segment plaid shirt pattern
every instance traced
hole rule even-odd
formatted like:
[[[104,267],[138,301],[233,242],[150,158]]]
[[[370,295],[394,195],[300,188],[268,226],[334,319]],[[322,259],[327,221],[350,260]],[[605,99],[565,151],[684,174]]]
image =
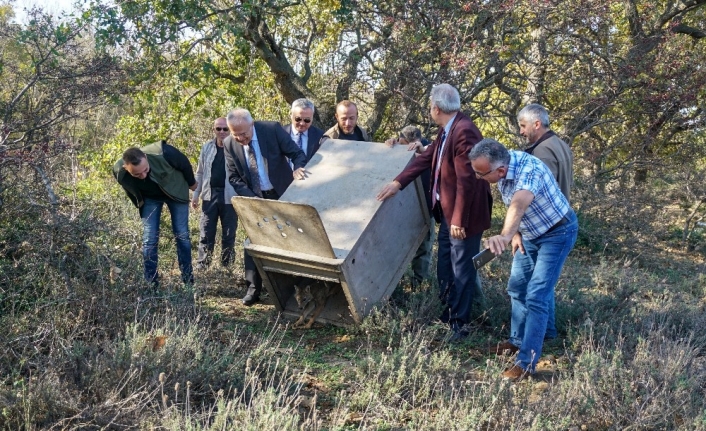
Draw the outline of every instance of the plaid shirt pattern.
[[[509,151],[511,157],[506,176],[498,182],[498,187],[505,205],[509,206],[516,191],[527,190],[533,193],[534,198],[525,212],[520,222],[519,231],[525,239],[532,240],[544,234],[564,217],[570,209],[569,203],[563,195],[550,170],[541,160],[524,152],[518,151]]]

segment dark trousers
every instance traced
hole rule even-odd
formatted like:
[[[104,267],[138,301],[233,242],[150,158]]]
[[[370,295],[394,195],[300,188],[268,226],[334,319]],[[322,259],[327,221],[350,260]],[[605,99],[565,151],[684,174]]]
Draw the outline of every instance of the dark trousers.
[[[262,288],[262,278],[258,271],[255,263],[251,256],[244,249],[244,258],[245,278],[248,289],[246,295],[250,295],[256,298],[259,298]],[[278,200],[279,196],[274,190],[263,192],[263,198],[274,200]]]
[[[212,189],[211,200],[207,201],[202,201],[202,213],[200,225],[200,239],[198,249],[197,265],[208,266],[211,262],[215,244],[215,240],[218,220],[220,220],[222,232],[221,247],[221,262],[223,266],[227,267],[234,261],[234,251],[235,239],[238,223],[236,212],[230,202],[225,202],[224,191],[220,190]]]
[[[469,322],[471,309],[474,296],[483,296],[478,275],[471,258],[479,252],[482,232],[476,235],[468,236],[463,240],[451,238],[447,221],[443,215],[440,219],[440,225],[438,235],[438,249],[437,278],[440,291],[440,297],[446,308],[442,319],[446,320],[446,316],[452,327],[464,325]]]

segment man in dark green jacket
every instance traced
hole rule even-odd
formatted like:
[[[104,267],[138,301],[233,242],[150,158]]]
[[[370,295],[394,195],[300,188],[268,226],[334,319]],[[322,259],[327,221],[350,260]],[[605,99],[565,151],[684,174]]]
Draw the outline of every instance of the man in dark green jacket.
[[[121,160],[116,163],[113,169],[115,177],[133,203],[138,208],[143,225],[143,244],[144,274],[146,281],[157,287],[159,283],[159,275],[157,270],[159,229],[162,208],[166,202],[172,221],[172,229],[176,239],[177,255],[183,283],[188,284],[193,283],[191,250],[188,225],[189,205],[189,190],[195,190],[197,186],[192,167],[186,156],[165,141],[161,141],[141,148],[132,147],[125,151]]]

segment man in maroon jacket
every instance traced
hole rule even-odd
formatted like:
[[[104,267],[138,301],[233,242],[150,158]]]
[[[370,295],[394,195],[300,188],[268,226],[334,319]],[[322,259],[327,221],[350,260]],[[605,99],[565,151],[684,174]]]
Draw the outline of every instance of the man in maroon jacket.
[[[426,169],[432,168],[431,189],[433,214],[439,224],[438,242],[437,277],[442,301],[446,307],[441,319],[448,322],[452,330],[451,341],[458,341],[468,336],[468,331],[463,327],[468,323],[474,293],[483,295],[479,280],[471,258],[479,252],[482,232],[490,226],[492,199],[487,182],[476,177],[467,155],[474,144],[482,139],[482,135],[470,118],[460,112],[460,97],[458,91],[449,84],[441,84],[433,87],[430,97],[430,115],[439,128],[438,135],[429,148],[411,163],[377,195],[378,201],[391,197],[410,183]]]

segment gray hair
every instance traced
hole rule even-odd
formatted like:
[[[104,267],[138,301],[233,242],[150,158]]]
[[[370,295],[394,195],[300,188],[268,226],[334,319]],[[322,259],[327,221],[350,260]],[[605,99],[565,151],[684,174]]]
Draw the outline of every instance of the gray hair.
[[[507,149],[497,141],[491,138],[485,138],[474,145],[469,153],[469,159],[473,161],[481,157],[483,157],[487,159],[490,165],[491,169],[496,169],[500,166],[508,166],[510,162],[510,155]]]
[[[517,117],[518,121],[525,119],[531,122],[540,121],[541,125],[545,128],[549,128],[550,124],[548,111],[541,105],[533,103],[526,106],[518,113]]]
[[[244,122],[248,124],[253,124],[253,119],[249,111],[243,108],[236,108],[228,113],[227,118],[227,123],[233,125],[237,123]]]
[[[290,113],[296,108],[306,109],[310,109],[313,111],[315,110],[315,106],[313,102],[305,98],[299,98],[294,101],[291,106]]]
[[[460,100],[460,96],[456,88],[448,84],[444,83],[433,87],[430,95],[430,99],[432,106],[437,106],[443,113],[450,114],[460,111],[461,105]]]
[[[417,127],[409,125],[411,126],[406,126],[400,130],[399,134],[399,138],[405,139],[407,142],[411,142],[419,140],[422,138],[421,131]]]

